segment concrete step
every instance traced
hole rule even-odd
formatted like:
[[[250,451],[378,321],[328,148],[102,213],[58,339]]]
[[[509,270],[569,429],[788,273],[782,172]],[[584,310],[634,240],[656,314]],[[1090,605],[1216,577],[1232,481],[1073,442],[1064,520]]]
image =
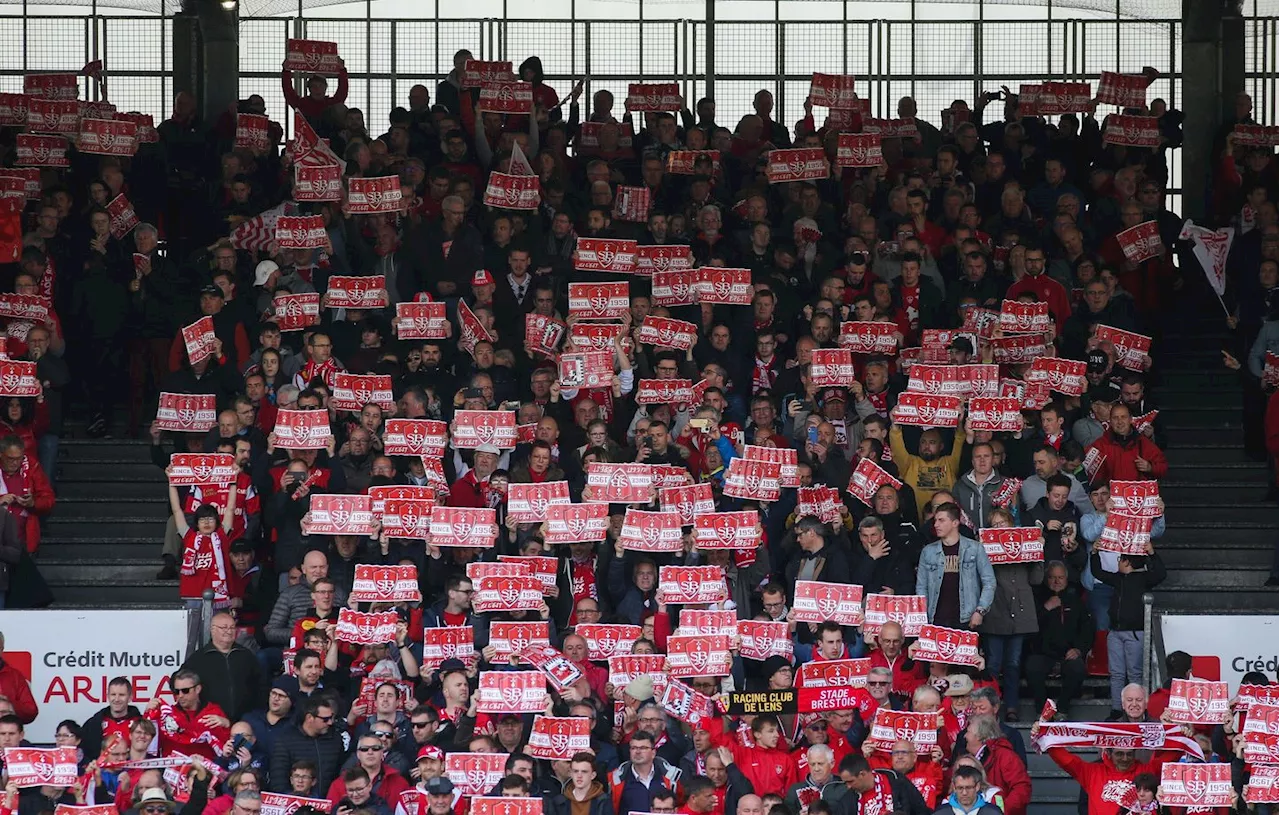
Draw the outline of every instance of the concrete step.
[[[96,439],[64,438],[59,443],[59,461],[75,461],[95,458],[146,462],[150,461],[150,443],[145,441],[118,439]]]
[[[177,581],[144,581],[122,584],[108,580],[94,582],[84,581],[69,581],[58,585],[50,584],[57,603],[100,608],[115,608],[125,604],[142,604],[146,606],[162,604],[172,607],[177,597]]]
[[[1240,390],[1227,388],[1215,389],[1161,386],[1151,389],[1153,402],[1161,408],[1161,416],[1187,411],[1239,410],[1241,406]]]
[[[156,518],[135,515],[94,521],[81,518],[67,518],[59,517],[56,512],[47,520],[46,529],[51,537],[81,540],[116,540],[128,542],[152,540],[159,541],[164,534],[164,517]]]
[[[40,572],[51,585],[87,585],[118,584],[122,586],[143,584],[155,581],[155,575],[159,567],[154,561],[110,558],[91,558],[71,560],[46,558],[42,557],[39,564]],[[176,588],[178,580],[162,581]]]
[[[57,488],[59,501],[100,498],[116,501],[131,501],[138,500],[167,502],[167,493],[163,481],[148,481],[130,482],[116,481],[108,482],[100,481],[65,481],[58,483]]]
[[[164,471],[146,461],[134,461],[111,458],[78,458],[59,462],[59,483],[77,481],[94,483],[101,482],[152,483],[165,484]]]
[[[1214,565],[1222,569],[1255,570],[1269,570],[1274,561],[1273,548],[1229,548],[1215,547],[1211,554]],[[1207,555],[1202,548],[1171,548],[1161,540],[1156,540],[1156,546],[1168,570],[1197,570],[1203,568]]]
[[[1262,504],[1227,501],[1216,503],[1204,502],[1203,496],[1198,503],[1180,503],[1166,502],[1167,522],[1171,528],[1180,524],[1195,524],[1214,525],[1220,527],[1254,527],[1274,529],[1276,525],[1277,515],[1276,507]]]
[[[1209,443],[1201,440],[1196,442],[1177,442],[1169,444],[1164,452],[1171,466],[1189,466],[1210,465],[1214,466],[1257,463],[1241,446],[1233,447],[1225,447],[1215,443]],[[157,470],[162,478],[163,473]]]
[[[68,538],[64,536],[46,536],[42,538],[38,560],[42,565],[47,558],[51,560],[72,561],[79,559],[114,558],[133,562],[144,561],[152,563],[159,563],[161,546],[161,534],[152,535],[149,539],[141,540],[129,538],[114,539]]]
[[[1199,589],[1205,587],[1224,586],[1234,586],[1240,589],[1261,589],[1267,577],[1266,568],[1259,569],[1249,568],[1227,568],[1219,562],[1217,549],[1210,555],[1202,556],[1202,562],[1209,557],[1213,557],[1213,567],[1170,568],[1166,579],[1159,588],[1166,591],[1178,589]]]
[[[1171,448],[1197,444],[1211,444],[1223,447],[1242,448],[1244,443],[1243,429],[1239,424],[1231,425],[1215,422],[1206,416],[1204,426],[1170,426],[1166,428],[1167,446]]]
[[[169,517],[170,513],[166,495],[158,494],[152,498],[122,498],[114,497],[92,498],[70,498],[59,496],[56,511],[56,517],[66,522],[75,519],[94,520],[109,520],[118,518],[137,517],[163,521]]]
[[[181,609],[185,607],[184,603],[173,601],[171,597],[169,601],[117,601],[112,605],[112,609],[135,610],[166,610]],[[57,609],[69,610],[84,609],[97,610],[102,608],[102,603],[90,600],[64,600],[55,598],[52,608]]]
[[[1234,504],[1255,504],[1275,508],[1275,503],[1269,504],[1255,500],[1262,495],[1262,485],[1227,481],[1217,481],[1200,478],[1192,478],[1188,480],[1174,480],[1167,478],[1160,483],[1160,493],[1167,507],[1183,506],[1199,502],[1220,502]]]
[[[1266,482],[1266,466],[1260,462],[1214,463],[1188,463],[1176,460],[1181,457],[1179,450],[1177,455],[1169,460],[1169,474],[1162,483],[1162,492],[1166,485],[1176,485],[1187,482],[1220,484],[1227,482],[1251,485],[1250,487],[1264,487]]]
[[[1164,536],[1155,540],[1155,545],[1162,550],[1176,547],[1201,552],[1224,550],[1244,550],[1261,549],[1273,552],[1277,543],[1274,527],[1259,526],[1232,530],[1229,534],[1223,534],[1224,524],[1191,523],[1187,524],[1170,525]]]
[[[1159,382],[1154,391],[1162,394],[1165,390],[1219,393],[1239,393],[1240,380],[1238,374],[1220,367],[1205,369],[1195,368],[1178,365],[1163,367],[1159,374]]]

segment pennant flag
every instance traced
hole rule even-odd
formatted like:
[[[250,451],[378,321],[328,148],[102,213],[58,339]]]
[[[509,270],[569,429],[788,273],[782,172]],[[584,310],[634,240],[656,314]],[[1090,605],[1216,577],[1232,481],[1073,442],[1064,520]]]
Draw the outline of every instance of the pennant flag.
[[[513,145],[509,169],[511,175],[528,176],[534,176],[535,174],[531,165],[517,141]]]
[[[1184,223],[1178,239],[1191,241],[1194,254],[1200,263],[1211,286],[1220,298],[1224,294],[1226,282],[1225,268],[1230,249],[1234,239],[1234,230],[1228,227],[1212,230],[1196,225],[1189,219]]]
[[[230,241],[235,248],[253,251],[266,250],[275,239],[278,217],[293,215],[296,208],[291,202],[284,202],[243,222],[230,233]]]

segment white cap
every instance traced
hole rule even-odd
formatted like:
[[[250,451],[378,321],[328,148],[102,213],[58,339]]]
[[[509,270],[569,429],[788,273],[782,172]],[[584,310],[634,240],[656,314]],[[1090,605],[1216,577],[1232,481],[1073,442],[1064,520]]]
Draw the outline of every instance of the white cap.
[[[272,273],[279,271],[279,267],[277,263],[271,260],[263,260],[255,267],[255,286],[263,286],[266,282]]]

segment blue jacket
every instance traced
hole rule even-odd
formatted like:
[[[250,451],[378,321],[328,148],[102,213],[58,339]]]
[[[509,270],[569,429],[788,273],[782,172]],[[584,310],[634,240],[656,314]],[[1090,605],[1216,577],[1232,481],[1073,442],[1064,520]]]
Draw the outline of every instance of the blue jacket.
[[[959,575],[959,595],[960,617],[962,624],[979,608],[990,609],[994,596],[996,583],[994,572],[982,545],[972,539],[961,536],[959,543],[960,570]],[[933,620],[943,578],[944,562],[941,542],[936,540],[923,548],[917,572],[916,593],[927,597],[928,619]]]

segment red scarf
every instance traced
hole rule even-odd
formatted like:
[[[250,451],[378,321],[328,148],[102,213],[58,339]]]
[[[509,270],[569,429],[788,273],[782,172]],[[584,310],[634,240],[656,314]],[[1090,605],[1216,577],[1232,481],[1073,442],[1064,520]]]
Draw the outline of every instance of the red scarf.
[[[913,330],[919,327],[920,286],[918,285],[909,288],[905,285],[901,287],[902,304],[908,316],[910,325]]]
[[[753,394],[772,389],[778,375],[779,359],[776,355],[768,362],[762,360],[756,355],[752,386]]]
[[[229,542],[219,530],[210,535],[202,535],[192,527],[184,537],[182,563],[180,573],[180,597],[184,599],[201,599],[206,588],[213,590],[215,602],[228,600],[226,562],[228,554]]]
[[[883,773],[873,772],[874,781],[872,789],[861,794],[859,801],[859,815],[892,815],[894,808],[892,789],[887,777]]]
[[[310,361],[304,366],[299,375],[305,385],[319,377],[332,388],[334,378],[339,369],[336,361],[332,357],[321,363]]]
[[[46,266],[43,274],[40,279],[38,284],[40,288],[41,296],[52,300],[56,274],[53,260],[51,255],[46,255]]]
[[[872,404],[878,414],[885,418],[888,418],[888,399],[889,389],[888,388],[878,393],[874,393],[864,390],[865,399]]]

